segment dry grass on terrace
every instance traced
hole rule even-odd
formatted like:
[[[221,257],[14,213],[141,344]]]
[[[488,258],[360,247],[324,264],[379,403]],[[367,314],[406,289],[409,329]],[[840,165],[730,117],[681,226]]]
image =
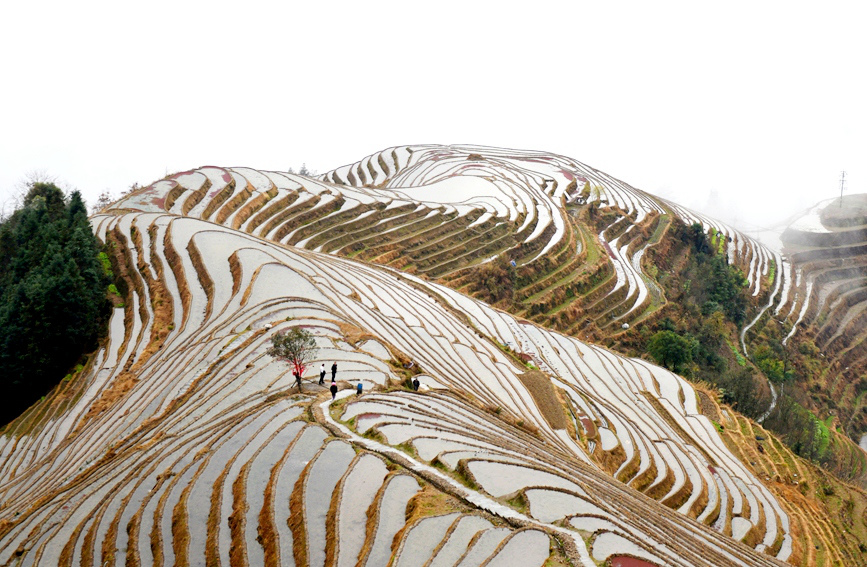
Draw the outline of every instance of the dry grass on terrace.
[[[517,376],[524,385],[528,389],[541,412],[553,429],[567,429],[567,423],[563,408],[559,401],[549,377],[540,371],[529,371]]]
[[[406,513],[406,526],[412,525],[415,521],[426,517],[446,515],[453,512],[470,513],[473,511],[450,495],[440,491],[430,484],[428,484],[408,502]]]

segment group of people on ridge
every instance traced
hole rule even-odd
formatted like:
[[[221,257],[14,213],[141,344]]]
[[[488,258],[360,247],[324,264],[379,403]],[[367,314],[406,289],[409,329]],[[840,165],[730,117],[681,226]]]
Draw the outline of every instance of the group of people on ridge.
[[[331,370],[331,378],[332,376],[331,384],[329,389],[332,395],[332,400],[335,399],[338,388],[336,382],[337,364],[336,361],[332,363]],[[321,364],[320,372],[319,385],[324,385],[324,381],[326,374],[326,368],[324,363]],[[357,395],[361,394],[363,386],[360,380],[357,387]]]
[[[331,384],[329,389],[332,395],[332,400],[334,400],[338,391],[338,387],[336,383],[337,363],[336,361],[331,364]],[[318,385],[324,385],[324,382],[326,374],[326,367],[324,363],[321,363]],[[301,375],[296,369],[293,373],[299,392],[302,392]],[[356,395],[359,396],[363,393],[363,383],[359,380],[356,389]],[[414,390],[418,391],[420,383],[417,377],[415,377],[412,382]]]

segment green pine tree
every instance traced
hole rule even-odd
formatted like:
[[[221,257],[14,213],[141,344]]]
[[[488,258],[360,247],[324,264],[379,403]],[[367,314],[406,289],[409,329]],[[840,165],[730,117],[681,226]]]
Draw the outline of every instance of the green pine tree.
[[[104,328],[109,310],[106,298],[106,288],[109,282],[98,255],[102,246],[93,235],[81,195],[76,191],[67,198],[56,185],[49,183],[33,183],[25,198],[23,206],[0,225],[0,382],[4,389],[3,401],[0,405],[0,423],[7,423],[50,390],[87,351],[94,348],[100,331]]]

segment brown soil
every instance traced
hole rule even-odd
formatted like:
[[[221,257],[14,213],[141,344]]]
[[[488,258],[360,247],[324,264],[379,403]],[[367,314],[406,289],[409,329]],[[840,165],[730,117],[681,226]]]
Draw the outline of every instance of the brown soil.
[[[182,324],[186,321],[190,308],[192,296],[185,276],[181,259],[174,247],[171,235],[173,226],[169,225],[166,231],[163,243],[164,253],[177,284],[181,300],[183,312],[183,317]]]
[[[700,442],[698,442],[686,433],[681,427],[671,416],[666,408],[659,401],[656,397],[647,391],[643,391],[642,394],[654,408],[657,412],[679,436],[685,444],[693,445],[705,458],[711,466],[716,466],[716,460],[705,450]]]
[[[310,469],[315,461],[311,460],[299,476],[290,495],[290,513],[287,523],[292,535],[293,550],[294,560],[296,565],[307,565],[307,545],[305,519],[304,492],[306,479]]]
[[[213,307],[214,283],[207,271],[198,248],[195,244],[194,239],[190,239],[187,248],[188,254],[200,283],[206,294],[207,298],[205,320],[210,317]]]
[[[337,324],[345,340],[352,345],[355,346],[359,343],[369,339],[374,339],[380,342],[382,341],[368,332],[355,325],[346,322],[338,321]]]
[[[137,373],[159,349],[167,335],[169,326],[173,320],[171,297],[163,281],[163,267],[156,254],[151,253],[151,261],[157,274],[157,279],[147,277],[148,271],[141,259],[135,268],[131,267],[131,255],[117,252],[115,257],[120,276],[127,280],[131,288],[138,288],[146,284],[151,300],[151,310],[153,314],[153,323],[151,327],[151,335],[147,345],[134,365],[121,373],[90,407],[81,422],[82,426],[100,414],[129,393],[138,381]],[[138,249],[144,251],[140,230],[133,233],[134,243]],[[122,235],[117,230],[111,239],[119,244],[125,245]],[[140,309],[143,317],[149,317],[148,310]],[[140,306],[131,305],[129,309],[139,309]],[[146,278],[143,285],[138,276]]]
[[[247,202],[254,192],[254,188],[248,182],[246,187],[235,195],[222,207],[217,212],[216,219],[215,219],[218,224],[224,224],[226,219],[240,207],[243,203]]]
[[[172,549],[175,556],[175,565],[179,567],[187,567],[189,564],[188,552],[189,536],[189,528],[187,524],[187,504],[188,498],[193,486],[191,483],[184,489],[178,502],[172,510]]]
[[[238,293],[242,279],[243,274],[243,270],[236,251],[231,254],[228,260],[233,281],[232,296],[233,297]]]
[[[214,213],[234,192],[236,184],[234,177],[232,177],[228,184],[222,189],[221,189],[217,195],[211,198],[201,215],[201,219],[209,219]]]
[[[290,453],[288,446],[283,457],[272,469],[264,494],[264,502],[258,518],[257,541],[263,546],[265,565],[269,567],[277,567],[281,563],[277,541],[278,530],[274,523],[274,491],[278,475]],[[301,431],[296,438],[300,437]]]
[[[277,188],[273,186],[266,192],[260,194],[248,202],[238,213],[232,223],[232,228],[239,229],[244,222],[263,207],[271,200],[279,194]]]
[[[699,401],[699,407],[701,414],[718,423],[720,423],[721,419],[717,406],[711,399],[708,394],[696,389]]]

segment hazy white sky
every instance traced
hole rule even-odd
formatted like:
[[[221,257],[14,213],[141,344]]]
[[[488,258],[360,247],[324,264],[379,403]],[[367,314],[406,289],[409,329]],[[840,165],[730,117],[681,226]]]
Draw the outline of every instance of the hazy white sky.
[[[799,2],[366,2],[55,2],[33,0],[0,4],[0,205],[29,170],[43,169],[81,190],[90,204],[103,189],[117,193],[133,183],[147,184],[171,172],[209,164],[283,170],[301,165],[323,172],[393,145],[420,143],[468,143],[553,151],[577,159],[641,188],[716,216],[766,225],[839,193],[840,171],[847,170],[847,194],[867,191],[867,90],[865,74],[867,4],[856,2],[803,3]]]

